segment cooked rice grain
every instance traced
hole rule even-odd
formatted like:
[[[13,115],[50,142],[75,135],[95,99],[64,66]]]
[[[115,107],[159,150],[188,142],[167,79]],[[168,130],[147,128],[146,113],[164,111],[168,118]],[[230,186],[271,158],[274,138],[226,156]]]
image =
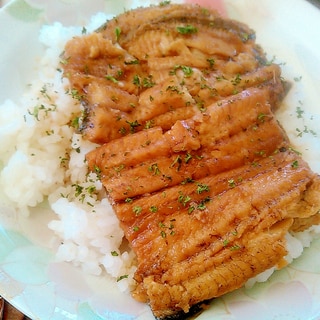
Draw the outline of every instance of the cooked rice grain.
[[[116,279],[123,279],[117,283],[123,292],[129,288],[135,268],[134,263],[135,256],[130,250],[122,248],[123,232],[106,198],[101,184],[95,173],[88,174],[84,155],[96,145],[83,140],[81,135],[77,134],[71,124],[75,118],[81,115],[81,107],[78,100],[73,98],[71,93],[66,93],[68,86],[67,80],[62,78],[61,71],[56,69],[59,63],[59,56],[63,49],[66,41],[75,35],[81,35],[82,27],[65,27],[58,23],[41,28],[39,39],[46,49],[39,66],[38,79],[34,80],[18,105],[9,99],[0,106],[0,155],[2,169],[0,175],[1,197],[6,206],[15,208],[17,214],[26,216],[32,213],[32,208],[47,200],[48,204],[56,215],[56,219],[50,222],[48,226],[55,234],[54,248],[57,260],[67,261],[91,274],[98,275],[105,272]],[[107,19],[106,15],[98,13],[86,28],[89,32],[97,28]]]

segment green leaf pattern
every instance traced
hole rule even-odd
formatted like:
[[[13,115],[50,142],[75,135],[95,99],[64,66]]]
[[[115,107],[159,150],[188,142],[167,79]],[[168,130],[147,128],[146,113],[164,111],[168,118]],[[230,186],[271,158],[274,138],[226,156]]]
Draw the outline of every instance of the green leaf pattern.
[[[33,22],[38,20],[43,12],[43,10],[35,8],[30,5],[24,0],[17,0],[8,5],[8,6],[6,10],[11,16],[18,20],[26,22]]]

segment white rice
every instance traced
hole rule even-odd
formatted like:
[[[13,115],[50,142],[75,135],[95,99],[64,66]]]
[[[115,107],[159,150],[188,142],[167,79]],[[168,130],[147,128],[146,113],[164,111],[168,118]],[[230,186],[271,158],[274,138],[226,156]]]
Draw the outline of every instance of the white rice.
[[[58,260],[67,261],[81,268],[87,273],[98,275],[105,272],[116,279],[123,279],[117,283],[122,291],[127,290],[132,282],[132,276],[136,268],[134,264],[135,257],[132,251],[121,249],[123,238],[123,232],[115,215],[105,196],[102,185],[95,173],[88,174],[85,162],[85,154],[97,146],[83,139],[70,124],[81,112],[81,107],[78,101],[66,93],[68,82],[57,69],[60,54],[63,50],[65,42],[75,35],[81,35],[83,27],[65,27],[58,23],[42,27],[39,38],[40,42],[46,47],[46,51],[40,63],[38,78],[33,81],[18,105],[9,100],[5,101],[0,107],[0,160],[3,167],[0,174],[1,193],[8,207],[14,207],[19,215],[28,216],[34,207],[47,200],[48,204],[56,215],[56,219],[50,222],[48,226],[55,234],[54,248]],[[97,28],[109,18],[102,12],[93,17],[86,29],[90,32]]]
[[[102,185],[94,173],[87,174],[87,169],[84,159],[86,153],[96,145],[82,139],[81,135],[75,133],[70,123],[80,114],[81,107],[76,99],[65,93],[69,84],[58,69],[59,55],[63,50],[66,41],[75,35],[80,35],[83,27],[65,27],[58,23],[41,28],[39,41],[47,48],[39,66],[38,78],[31,83],[29,89],[17,105],[8,99],[0,107],[0,159],[2,166],[0,177],[0,189],[7,206],[14,208],[19,215],[29,216],[32,208],[46,201],[56,215],[56,219],[50,222],[48,226],[55,234],[54,248],[58,260],[69,262],[91,274],[98,275],[105,273],[116,279],[122,278],[117,283],[122,291],[126,291],[133,282],[132,277],[135,270],[135,257],[132,251],[123,249],[123,233],[110,205],[106,199]],[[313,237],[320,232],[319,226],[314,228],[295,237],[288,235],[288,248],[290,252],[287,258],[288,262],[301,255],[303,247],[309,246]],[[86,29],[90,32],[102,24],[109,17],[100,13],[93,17]],[[273,268],[248,282],[248,286],[256,281],[265,281],[275,269]],[[297,138],[295,134],[296,123],[291,129],[288,121],[286,125],[292,140]],[[306,156],[311,162],[315,152],[320,152],[319,145],[314,148],[312,154],[307,152]],[[318,138],[312,144],[319,144]],[[305,134],[302,139],[308,139]]]

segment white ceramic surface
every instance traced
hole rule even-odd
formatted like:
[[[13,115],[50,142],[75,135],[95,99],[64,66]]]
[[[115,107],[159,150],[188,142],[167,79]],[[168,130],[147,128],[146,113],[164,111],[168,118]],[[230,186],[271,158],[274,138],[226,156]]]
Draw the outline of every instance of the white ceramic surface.
[[[80,319],[134,319],[145,320],[154,319],[147,306],[136,302],[129,296],[119,292],[116,286],[105,277],[86,276],[79,270],[66,263],[56,262],[53,253],[48,249],[51,235],[46,225],[53,215],[41,206],[36,208],[30,218],[18,217],[0,201],[0,294],[32,318],[45,320]],[[283,74],[286,79],[291,80],[293,85],[278,116],[284,126],[295,114],[295,109],[299,102],[303,101],[305,115],[312,115],[315,131],[319,140],[320,100],[320,42],[319,38],[320,22],[320,11],[303,0],[225,0],[225,10],[230,17],[246,22],[257,32],[257,41],[283,65]],[[0,11],[0,103],[7,98],[16,100],[26,88],[27,83],[35,76],[34,68],[44,49],[37,42],[39,28],[42,24],[59,21],[67,25],[79,24],[83,26],[92,14],[101,9],[113,15],[140,4],[146,4],[146,1],[112,0],[15,0]],[[210,308],[197,317],[197,320],[245,320],[249,319],[270,320],[312,320],[320,319],[320,241],[317,240],[296,260],[290,266],[275,274],[265,283],[256,285],[251,289],[242,289],[215,300],[211,303]],[[296,132],[289,132],[290,137],[307,152],[311,152],[305,142],[297,137]],[[313,169],[320,173],[320,158],[314,158],[310,163]],[[207,4],[213,2],[200,0],[198,2]]]

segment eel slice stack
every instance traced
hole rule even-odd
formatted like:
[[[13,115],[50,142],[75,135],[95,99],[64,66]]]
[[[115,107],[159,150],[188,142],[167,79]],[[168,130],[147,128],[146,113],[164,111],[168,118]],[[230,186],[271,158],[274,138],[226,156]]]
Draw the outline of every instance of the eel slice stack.
[[[274,115],[286,92],[279,65],[268,62],[261,47],[255,43],[255,32],[244,24],[220,16],[216,11],[195,5],[164,4],[128,11],[108,21],[95,32],[74,38],[68,42],[62,55],[64,76],[69,78],[71,91],[76,92],[85,109],[80,129],[85,138],[100,145],[86,155],[89,169],[99,173],[107,194],[129,242],[137,257],[136,286],[132,294],[136,300],[148,303],[156,319],[184,319],[190,310],[203,301],[217,297],[241,287],[247,280],[272,267],[283,268],[286,264],[286,233],[305,230],[320,221],[320,180],[290,143],[286,134]]]

